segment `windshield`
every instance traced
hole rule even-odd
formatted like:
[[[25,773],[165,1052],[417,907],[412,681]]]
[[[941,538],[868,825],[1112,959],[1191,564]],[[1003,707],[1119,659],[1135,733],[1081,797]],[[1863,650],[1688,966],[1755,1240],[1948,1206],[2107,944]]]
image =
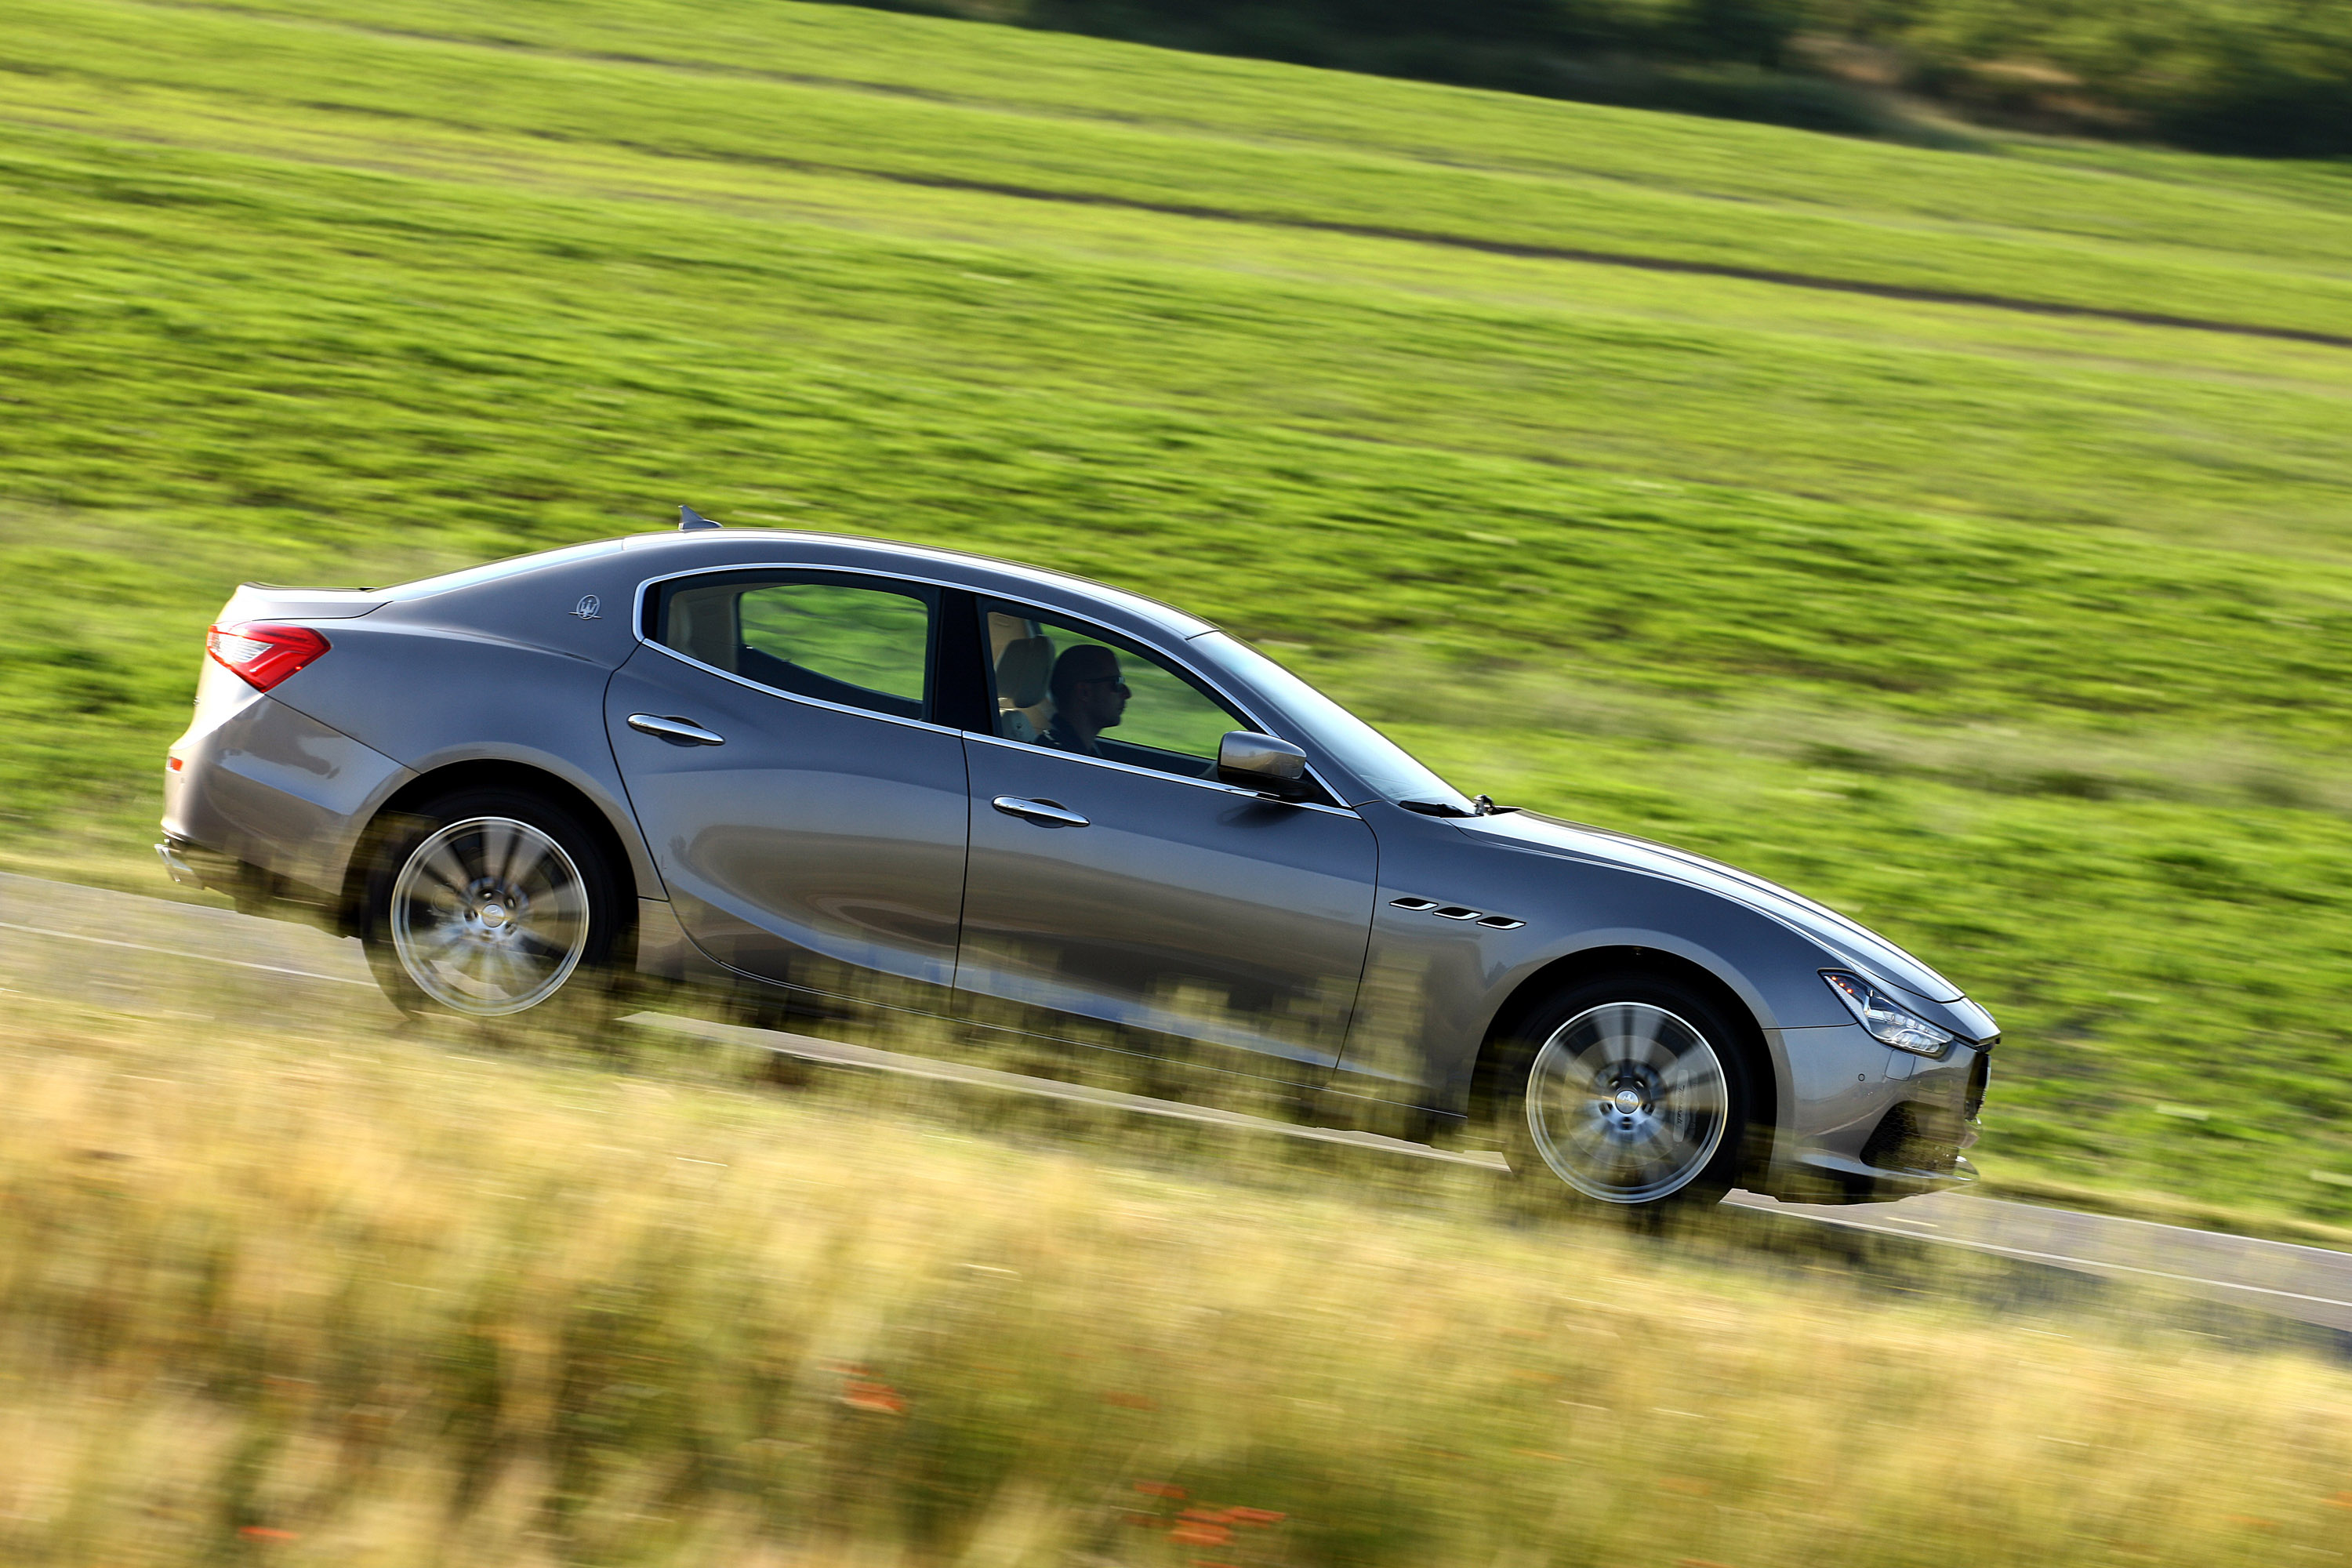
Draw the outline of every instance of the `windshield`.
[[[1443,805],[1466,816],[1475,810],[1470,801],[1377,730],[1266,656],[1223,633],[1215,632],[1199,637],[1195,643],[1281,708],[1313,741],[1382,799]]]

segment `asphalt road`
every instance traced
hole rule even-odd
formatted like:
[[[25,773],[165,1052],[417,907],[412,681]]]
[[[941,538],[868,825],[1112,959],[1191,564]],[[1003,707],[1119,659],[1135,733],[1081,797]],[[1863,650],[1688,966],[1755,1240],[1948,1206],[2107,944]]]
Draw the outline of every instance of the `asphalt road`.
[[[152,1016],[265,1018],[335,1013],[396,1017],[375,988],[357,943],[304,926],[150,898],[0,872],[0,993],[56,998]],[[1820,1224],[1906,1237],[2092,1276],[2156,1284],[2228,1305],[2352,1333],[2352,1254],[1995,1200],[1962,1192],[1847,1208],[1787,1205],[1737,1192],[1730,1203]],[[749,1028],[683,1016],[637,1014],[635,1024],[747,1043],[832,1068],[904,1074],[1013,1092],[1082,1100],[1251,1132],[1372,1148],[1402,1157],[1493,1165],[1494,1157],[1352,1132],[1297,1126],[1223,1110],[1161,1100],[784,1032]]]

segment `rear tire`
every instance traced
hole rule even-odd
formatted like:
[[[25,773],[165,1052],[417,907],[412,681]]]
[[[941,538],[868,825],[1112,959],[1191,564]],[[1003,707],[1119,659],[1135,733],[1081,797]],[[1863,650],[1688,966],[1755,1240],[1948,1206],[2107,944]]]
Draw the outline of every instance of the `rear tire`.
[[[361,935],[378,982],[393,1004],[412,1016],[447,1015],[486,1021],[519,1016],[594,1024],[609,1016],[613,993],[612,963],[625,907],[614,868],[597,837],[571,811],[528,792],[501,788],[462,789],[403,812],[373,837]]]
[[[1693,988],[1664,977],[1633,976],[1581,982],[1554,996],[1523,1022],[1504,1067],[1504,1087],[1497,1104],[1505,1151],[1515,1177],[1549,1184],[1575,1207],[1654,1214],[1712,1206],[1737,1183],[1747,1152],[1754,1097],[1745,1034],[1719,1004]]]

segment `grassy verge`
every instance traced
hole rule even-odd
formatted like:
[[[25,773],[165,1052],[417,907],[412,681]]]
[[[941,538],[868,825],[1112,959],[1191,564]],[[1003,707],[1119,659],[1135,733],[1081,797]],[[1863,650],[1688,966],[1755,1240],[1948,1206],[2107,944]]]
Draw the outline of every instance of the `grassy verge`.
[[[2049,299],[2326,326],[2351,286],[2340,181],[2326,172],[2022,142],[1946,153],[1552,104],[825,6],[495,8],[376,0],[196,10],[96,1],[12,14],[0,182],[0,864],[141,885],[160,752],[181,724],[204,625],[237,579],[367,582],[655,523],[679,500],[738,523],[803,523],[1003,552],[1161,594],[1273,645],[1477,790],[1725,855],[1859,914],[1953,973],[2008,1028],[1984,1162],[1996,1178],[2141,1192],[2312,1226],[2352,1222],[2340,978],[2352,950],[2344,889],[2352,616],[2352,474],[2340,438],[2352,354],[2305,345],[1839,296],[1006,195],[1007,182],[1253,212],[1842,268],[1885,281],[1951,274]]]
[[[13,1000],[0,1020],[0,1076],[14,1110],[0,1133],[0,1367],[16,1440],[0,1452],[0,1538],[12,1563],[246,1561],[407,1563],[897,1562],[1370,1564],[1496,1560],[1605,1563],[2263,1562],[2340,1542],[2352,1384],[2286,1343],[2220,1349],[2153,1298],[2001,1310],[2016,1282],[1956,1263],[1783,1250],[1697,1234],[1666,1247],[1514,1213],[1475,1173],[1332,1162],[1204,1131],[1092,1122],[1066,1107],[974,1108],[908,1086],[754,1092],[721,1057],[672,1059],[648,1078],[542,1044],[503,1056],[353,1026],[271,1032],[77,1012]]]

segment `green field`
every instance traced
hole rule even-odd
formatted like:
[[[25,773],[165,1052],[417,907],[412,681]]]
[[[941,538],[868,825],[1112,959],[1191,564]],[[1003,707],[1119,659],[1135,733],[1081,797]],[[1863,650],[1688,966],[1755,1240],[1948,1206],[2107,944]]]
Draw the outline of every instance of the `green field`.
[[[865,531],[1004,553],[1154,592],[1262,640],[1385,723],[1466,788],[1720,854],[1849,910],[1923,952],[1990,1006],[2008,1030],[1981,1163],[1997,1182],[2149,1193],[2284,1222],[2352,1223],[2347,1132],[2352,837],[2352,349],[2259,333],[2352,334],[2352,170],[2018,140],[1939,152],[1153,51],[1055,35],[784,3],[459,6],[419,0],[208,6],[16,0],[0,50],[0,858],[141,886],[158,763],[192,690],[202,628],[236,580],[381,582],[460,562],[664,523],[679,500],[727,521]],[[2197,331],[1500,253],[1479,246],[1568,249],[2211,321]]]

